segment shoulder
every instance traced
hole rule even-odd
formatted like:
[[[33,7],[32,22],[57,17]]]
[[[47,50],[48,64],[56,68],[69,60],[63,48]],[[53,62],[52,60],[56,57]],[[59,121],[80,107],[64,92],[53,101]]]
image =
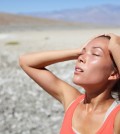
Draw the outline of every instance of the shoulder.
[[[77,93],[78,92],[74,93],[70,96],[67,96],[66,99],[64,107],[65,112],[73,103],[74,105],[74,101],[75,102],[84,95],[79,92]]]
[[[120,132],[120,108],[115,118],[114,126],[114,130],[116,134],[119,134]],[[120,104],[119,103],[119,105],[120,105]]]

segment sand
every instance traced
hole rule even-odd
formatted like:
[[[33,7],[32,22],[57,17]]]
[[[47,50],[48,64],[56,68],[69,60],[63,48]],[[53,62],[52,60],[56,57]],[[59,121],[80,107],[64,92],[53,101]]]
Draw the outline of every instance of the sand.
[[[120,34],[120,29],[85,29],[59,30],[44,30],[40,31],[34,30],[30,31],[23,31],[1,32],[0,35],[0,134],[55,134],[59,133],[59,131],[63,117],[63,108],[59,102],[54,99],[50,96],[32,80],[25,74],[19,66],[19,56],[25,53],[39,51],[58,50],[69,49],[80,48],[90,39],[94,36],[105,33],[112,33]],[[74,69],[75,61],[70,61],[68,62],[60,63],[50,66],[49,69],[59,77],[67,82],[72,85],[75,86],[72,82],[72,78]],[[83,91],[82,89],[76,86],[78,90]]]

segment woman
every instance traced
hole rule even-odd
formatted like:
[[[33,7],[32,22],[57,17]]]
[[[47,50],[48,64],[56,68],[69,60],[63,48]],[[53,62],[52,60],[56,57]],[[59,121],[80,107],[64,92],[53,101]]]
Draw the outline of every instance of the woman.
[[[60,134],[102,134],[120,134],[120,107],[119,103],[115,100],[111,94],[115,93],[119,96],[120,90],[119,85],[120,79],[119,75],[120,69],[120,37],[113,34],[107,35],[102,35],[95,38],[88,42],[86,46],[81,50],[80,49],[59,51],[53,51],[27,54],[20,57],[20,65],[25,72],[37,83],[47,92],[57,99],[57,100],[61,102],[65,110],[65,114]],[[44,67],[59,62],[66,61],[68,60],[77,60],[74,73],[73,82],[78,85],[83,87],[85,90],[85,95],[82,94],[75,88],[58,78],[51,72]],[[45,84],[49,82],[51,84]]]

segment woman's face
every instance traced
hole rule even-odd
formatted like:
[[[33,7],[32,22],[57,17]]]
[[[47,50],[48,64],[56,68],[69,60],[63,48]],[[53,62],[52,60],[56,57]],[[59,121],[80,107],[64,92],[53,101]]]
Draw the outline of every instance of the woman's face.
[[[100,38],[96,38],[91,41],[82,49],[81,53],[78,58],[76,65],[74,74],[73,81],[75,84],[80,85],[84,87],[85,86],[106,84],[105,83],[109,81],[108,80],[109,76],[110,76],[113,69],[113,65],[108,48],[108,46],[109,40],[107,38],[103,37],[98,37]]]

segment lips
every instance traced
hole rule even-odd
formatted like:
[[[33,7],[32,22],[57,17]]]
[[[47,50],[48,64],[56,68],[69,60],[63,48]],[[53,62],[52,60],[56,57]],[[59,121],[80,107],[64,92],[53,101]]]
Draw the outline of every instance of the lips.
[[[75,68],[75,72],[84,72],[84,70],[80,67],[76,66]]]

